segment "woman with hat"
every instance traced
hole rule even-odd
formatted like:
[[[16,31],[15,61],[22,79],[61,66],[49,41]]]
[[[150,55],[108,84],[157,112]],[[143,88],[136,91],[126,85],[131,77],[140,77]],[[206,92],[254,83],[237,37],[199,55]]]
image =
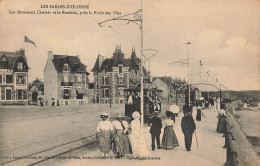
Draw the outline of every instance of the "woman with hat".
[[[149,155],[149,152],[146,146],[146,143],[141,130],[140,121],[140,116],[139,112],[135,111],[136,112],[133,112],[132,116],[134,119],[133,121],[132,119],[131,126],[132,131],[131,136],[131,142],[133,154],[134,159],[135,158],[141,158]]]
[[[127,121],[124,120],[125,116],[122,116],[124,115],[118,113],[116,117],[116,120],[112,122],[112,125],[114,129],[114,139],[113,150],[115,154],[117,154],[116,158],[122,157],[124,153],[125,154],[132,154],[132,148],[129,139],[127,135],[128,135],[128,125]]]
[[[202,109],[202,101],[200,100],[198,100],[196,104],[197,108],[196,120],[199,121],[201,121]]]
[[[97,128],[97,132],[96,134],[100,149],[101,153],[102,153],[102,157],[107,157],[107,155],[111,149],[111,140],[113,132],[113,128],[112,123],[108,120],[109,114],[107,113],[102,113],[100,116],[102,120],[102,121],[99,122]]]
[[[224,133],[225,128],[226,114],[226,110],[227,108],[225,104],[221,104],[220,108],[221,108],[218,113],[218,122],[216,131],[220,133]]]
[[[172,119],[173,115],[173,113],[169,111],[166,111],[166,113],[167,119],[163,121],[164,131],[163,137],[162,140],[162,148],[166,149],[167,150],[173,149],[174,148],[178,146],[179,146],[179,144],[175,133],[173,128],[174,122]]]

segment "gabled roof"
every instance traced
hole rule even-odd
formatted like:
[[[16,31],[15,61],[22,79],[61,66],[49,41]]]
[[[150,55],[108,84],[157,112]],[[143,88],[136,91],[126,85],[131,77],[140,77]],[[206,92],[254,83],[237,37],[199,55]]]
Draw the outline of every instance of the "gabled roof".
[[[60,72],[64,71],[62,70],[64,66],[65,63],[69,65],[71,68],[72,72],[81,72],[85,73],[89,75],[89,74],[86,70],[86,65],[82,64],[79,58],[77,57],[79,56],[75,56],[59,55],[53,55],[53,60],[52,60],[56,70],[59,72]]]
[[[19,50],[21,51],[12,52],[0,51],[0,60],[2,60],[2,58],[6,58],[8,63],[8,69],[14,69],[15,65],[17,62],[18,61],[24,61],[27,68],[28,70],[29,68],[27,62],[27,58],[26,58],[24,50]]]
[[[39,90],[44,91],[44,83],[38,79],[37,79],[35,80],[30,84],[29,83],[28,89],[30,90],[33,86],[34,84]]]
[[[135,50],[132,50],[131,58],[127,59],[124,58],[124,53],[122,52],[120,47],[116,47],[114,54],[113,52],[113,56],[114,57],[105,59],[99,69],[99,56],[101,56],[102,55],[98,55],[96,62],[92,70],[90,71],[95,72],[101,72],[105,69],[106,71],[111,72],[113,69],[113,67],[116,67],[121,64],[125,67],[129,67],[131,69],[138,70],[141,60],[138,58],[136,56]]]
[[[157,79],[159,79],[163,81],[163,82],[169,86],[171,85],[171,77],[168,77],[164,76],[162,77],[153,77],[153,81]]]

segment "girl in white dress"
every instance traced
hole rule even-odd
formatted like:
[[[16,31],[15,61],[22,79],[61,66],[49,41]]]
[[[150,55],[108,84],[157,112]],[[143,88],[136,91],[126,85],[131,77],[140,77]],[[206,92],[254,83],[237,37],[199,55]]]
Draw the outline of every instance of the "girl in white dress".
[[[132,115],[132,116],[134,119],[133,121],[132,119],[131,126],[132,131],[131,136],[131,142],[133,154],[134,159],[135,158],[140,158],[145,157],[149,155],[149,151],[148,151],[144,137],[141,130],[140,121],[140,116],[139,112],[135,111]]]

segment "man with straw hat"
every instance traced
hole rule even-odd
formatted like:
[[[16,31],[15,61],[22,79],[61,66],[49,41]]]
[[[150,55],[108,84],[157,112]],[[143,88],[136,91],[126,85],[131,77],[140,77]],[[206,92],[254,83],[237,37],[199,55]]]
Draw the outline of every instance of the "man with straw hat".
[[[99,144],[100,150],[102,154],[101,156],[103,157],[107,157],[107,155],[111,149],[111,141],[113,132],[113,128],[112,123],[108,120],[109,116],[109,114],[105,112],[103,112],[100,116],[102,120],[98,123],[96,137],[97,135],[97,140]]]
[[[116,120],[112,122],[112,125],[114,129],[114,137],[113,148],[113,152],[117,155],[116,158],[120,158],[121,157],[125,154],[130,154],[132,153],[132,149],[128,136],[128,125],[127,121],[124,120],[125,116],[123,114],[119,114],[119,112],[116,116]]]
[[[156,138],[157,145],[157,149],[160,149],[160,136],[161,132],[162,124],[161,118],[158,117],[158,111],[154,111],[153,115],[155,115],[151,118],[150,119],[148,125],[148,126],[152,127],[150,129],[151,139],[152,137],[152,149],[154,152],[155,148],[155,140]]]

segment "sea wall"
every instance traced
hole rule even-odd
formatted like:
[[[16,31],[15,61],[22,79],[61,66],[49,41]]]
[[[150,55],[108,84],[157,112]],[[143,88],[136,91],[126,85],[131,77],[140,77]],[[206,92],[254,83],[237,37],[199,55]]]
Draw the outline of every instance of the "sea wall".
[[[229,148],[231,148],[230,152],[235,152],[235,153],[237,157],[237,161],[239,162],[239,166],[241,165],[244,166],[258,166],[259,164],[259,159],[256,153],[253,149],[251,144],[248,141],[245,135],[242,131],[240,125],[237,124],[233,115],[235,115],[235,111],[234,104],[232,106],[232,104],[228,106],[227,119],[226,118],[227,125],[227,129],[228,129],[227,133],[226,138],[230,146]],[[235,165],[235,162],[232,160],[231,159],[228,163],[227,161],[227,165]],[[228,158],[226,159],[229,160]]]

